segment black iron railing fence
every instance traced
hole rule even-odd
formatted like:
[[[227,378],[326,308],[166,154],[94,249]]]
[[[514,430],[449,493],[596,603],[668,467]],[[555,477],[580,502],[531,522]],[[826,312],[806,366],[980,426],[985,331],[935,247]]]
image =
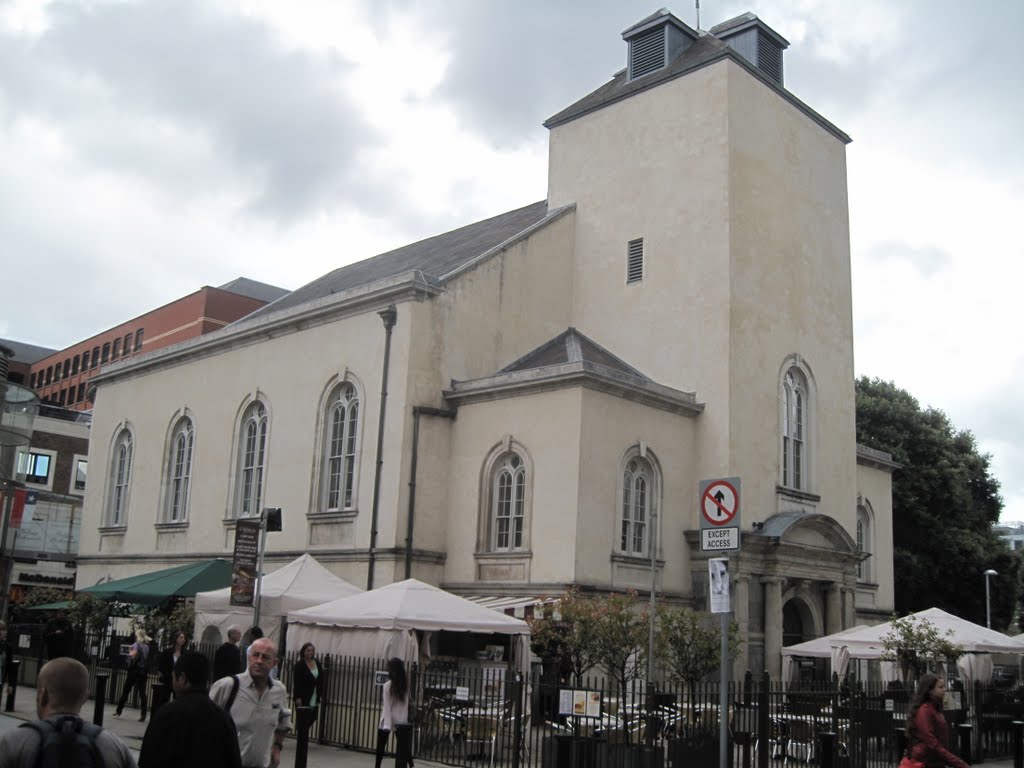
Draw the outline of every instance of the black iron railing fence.
[[[686,688],[661,682],[647,690],[641,683],[622,691],[596,675],[569,686],[527,682],[502,666],[433,662],[424,668],[408,667],[415,700],[415,753],[425,760],[456,766],[504,765],[513,768],[718,767],[720,694],[717,682]],[[901,733],[909,698],[907,690],[878,683],[856,683],[850,689],[831,683],[789,685],[750,675],[726,688],[728,765],[738,768],[760,768],[793,762],[825,768],[893,768],[901,751]],[[324,681],[319,713],[309,737],[323,744],[368,751],[375,748],[382,693],[377,675],[387,668],[384,660],[320,656]],[[946,716],[954,728],[954,749],[978,761],[1012,756],[1014,720],[1024,719],[1024,687],[1004,684],[999,687],[977,685],[967,692],[954,690]],[[110,672],[106,701],[114,703],[122,690],[124,671],[118,657],[87,641],[90,672]],[[37,652],[22,656],[19,683],[33,686],[43,657]],[[279,679],[290,689],[295,655],[290,653],[279,665]],[[215,645],[199,645],[197,649],[213,659]]]

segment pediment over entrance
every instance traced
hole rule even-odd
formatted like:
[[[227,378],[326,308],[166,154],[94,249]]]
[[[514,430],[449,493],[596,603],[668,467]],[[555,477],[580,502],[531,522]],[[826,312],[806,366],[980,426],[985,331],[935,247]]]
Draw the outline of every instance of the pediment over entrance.
[[[852,553],[856,551],[856,543],[847,531],[830,516],[816,513],[784,512],[775,515],[767,519],[762,530],[763,535],[778,538],[780,542],[816,547],[844,553]]]

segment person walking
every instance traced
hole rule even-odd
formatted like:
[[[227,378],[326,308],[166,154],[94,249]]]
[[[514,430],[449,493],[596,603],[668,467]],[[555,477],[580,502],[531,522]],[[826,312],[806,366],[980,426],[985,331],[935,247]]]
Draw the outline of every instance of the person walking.
[[[409,691],[404,662],[396,656],[388,661],[388,680],[382,687],[382,712],[379,724],[375,763],[376,768],[380,768],[391,731],[395,731],[396,743],[396,768],[413,768],[412,751],[412,727],[409,721]]]
[[[293,686],[293,702],[296,707],[307,706],[314,708],[308,725],[312,726],[317,720],[323,682],[322,670],[315,656],[315,648],[312,643],[306,642],[300,648],[299,657],[294,666],[292,678]]]
[[[78,661],[69,657],[59,657],[46,663],[39,672],[36,685],[36,709],[38,720],[8,729],[0,738],[0,765],[4,768],[34,768],[41,764],[42,752],[47,739],[52,735],[58,735],[58,744],[73,752],[72,760],[60,764],[79,765],[84,749],[91,752],[94,747],[106,768],[136,768],[136,763],[128,748],[115,733],[83,721],[79,714],[88,697],[89,671]],[[75,742],[79,732],[84,736],[84,743]],[[61,744],[66,733],[68,740]]]
[[[911,701],[906,722],[907,748],[906,754],[911,760],[924,764],[925,768],[969,768],[968,764],[949,750],[949,731],[947,722],[942,712],[946,686],[944,679],[931,673],[926,673],[920,679],[914,696]]]
[[[173,691],[173,671],[178,660],[187,648],[189,639],[187,634],[183,629],[175,632],[173,644],[161,652],[158,659],[158,667],[159,679],[162,686],[162,703],[169,701]]]
[[[241,637],[241,630],[239,626],[233,625],[227,629],[227,641],[218,648],[215,654],[213,665],[213,681],[242,672],[244,668],[239,644]]]
[[[210,698],[231,716],[236,726],[242,763],[245,768],[278,768],[285,736],[292,727],[285,686],[270,677],[270,670],[278,664],[277,645],[266,637],[253,642],[249,649],[246,672],[216,681],[210,690]]]
[[[175,700],[162,707],[153,717],[145,733],[139,757],[139,768],[178,768],[183,765],[192,768],[241,768],[242,764],[236,727],[230,716],[208,697],[209,662],[203,654],[183,649],[175,662],[171,677]]]
[[[132,690],[136,691],[140,705],[140,722],[145,722],[147,715],[146,683],[148,678],[148,667],[151,639],[143,629],[137,629],[136,634],[136,641],[129,649],[128,660],[122,693],[115,712],[115,717],[121,717],[125,705]]]

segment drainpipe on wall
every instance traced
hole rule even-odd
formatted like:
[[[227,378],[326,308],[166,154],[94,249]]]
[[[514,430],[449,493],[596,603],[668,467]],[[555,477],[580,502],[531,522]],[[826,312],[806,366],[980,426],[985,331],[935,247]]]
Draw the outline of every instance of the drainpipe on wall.
[[[368,558],[367,591],[372,590],[374,585],[375,552],[378,532],[379,497],[382,467],[382,457],[387,395],[387,387],[392,330],[397,320],[397,311],[395,305],[391,305],[385,309],[378,312],[384,324],[385,332],[385,341],[378,429],[376,453],[376,462],[372,503],[371,522],[371,529]]]
[[[419,420],[421,415],[426,415],[454,419],[457,411],[426,406],[414,406],[412,410],[414,423],[413,428],[412,446],[409,487],[409,497],[407,523],[407,532],[405,544],[405,579],[412,579],[412,548],[415,513],[415,505],[418,452]]]

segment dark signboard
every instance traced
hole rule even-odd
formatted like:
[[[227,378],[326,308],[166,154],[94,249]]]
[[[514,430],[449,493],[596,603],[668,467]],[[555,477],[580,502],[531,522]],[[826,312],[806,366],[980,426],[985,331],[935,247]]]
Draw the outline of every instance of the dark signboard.
[[[231,586],[230,604],[237,606],[253,606],[256,585],[261,521],[257,518],[238,520],[236,524]]]

